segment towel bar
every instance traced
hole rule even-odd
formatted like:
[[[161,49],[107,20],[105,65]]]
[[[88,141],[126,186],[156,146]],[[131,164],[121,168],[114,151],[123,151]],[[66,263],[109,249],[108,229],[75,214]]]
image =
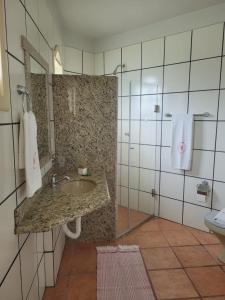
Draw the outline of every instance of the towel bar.
[[[194,114],[194,116],[203,117],[210,117],[210,113],[208,112],[203,112],[205,113],[198,114]],[[170,113],[166,113],[165,116],[168,117],[172,117],[172,114]]]

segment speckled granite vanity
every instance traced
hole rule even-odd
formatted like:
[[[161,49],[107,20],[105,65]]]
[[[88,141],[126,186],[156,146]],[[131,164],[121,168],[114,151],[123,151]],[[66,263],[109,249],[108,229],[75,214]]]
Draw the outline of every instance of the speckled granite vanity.
[[[93,182],[95,186],[91,191],[85,192],[79,194],[66,192],[61,189],[61,186],[67,183],[59,183],[56,187],[52,187],[51,184],[47,184],[41,189],[31,198],[26,201],[15,210],[15,233],[19,234],[31,232],[46,232],[59,225],[62,225],[73,220],[78,217],[82,217],[88,214],[104,207],[108,205],[110,201],[110,195],[109,197],[108,187],[105,175],[102,171],[94,171],[91,176],[83,177],[79,176],[73,171],[67,171],[57,170],[56,173],[61,175],[65,174],[70,177],[70,181],[77,180],[88,180]]]

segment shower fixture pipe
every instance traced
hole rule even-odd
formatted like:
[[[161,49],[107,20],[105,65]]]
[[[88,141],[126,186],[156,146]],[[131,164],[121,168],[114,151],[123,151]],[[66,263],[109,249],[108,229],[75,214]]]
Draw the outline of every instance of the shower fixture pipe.
[[[124,67],[125,68],[126,65],[124,64],[118,64],[114,70],[113,73],[113,75],[116,75],[117,73],[118,68],[121,67],[121,71]]]

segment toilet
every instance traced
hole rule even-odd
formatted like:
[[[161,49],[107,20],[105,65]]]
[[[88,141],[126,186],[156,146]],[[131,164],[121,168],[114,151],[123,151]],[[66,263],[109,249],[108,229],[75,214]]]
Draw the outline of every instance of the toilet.
[[[209,229],[212,232],[216,235],[223,245],[224,247],[223,251],[218,255],[218,257],[224,264],[225,262],[225,224],[223,225],[214,220],[215,215],[219,212],[211,212],[207,214],[204,219],[205,223],[205,224]]]

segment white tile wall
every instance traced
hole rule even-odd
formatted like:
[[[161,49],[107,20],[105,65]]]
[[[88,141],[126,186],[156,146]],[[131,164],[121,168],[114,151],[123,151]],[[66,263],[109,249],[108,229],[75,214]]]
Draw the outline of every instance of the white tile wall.
[[[172,112],[176,114],[181,113],[185,113],[187,112],[188,98],[188,93],[177,93],[173,94],[165,94],[163,98],[163,105],[164,115],[163,117],[166,121],[166,119],[170,120],[172,118],[164,116],[167,113],[172,113]]]
[[[131,71],[122,74],[122,95],[125,96],[129,96],[130,92],[130,88],[131,90],[131,95],[140,95],[141,89],[141,81],[140,83],[141,77],[141,72],[139,71]],[[131,88],[130,86],[131,84]]]
[[[178,200],[182,200],[183,198],[183,190],[184,176],[175,174],[167,173],[162,172],[161,174],[160,191],[161,195],[170,197]]]
[[[182,202],[164,197],[160,197],[160,212],[159,216],[163,218],[168,219],[175,222],[180,223],[182,223]]]
[[[165,64],[171,64],[181,62],[189,61],[190,59],[191,38],[191,32],[185,32],[166,37],[165,42]]]
[[[125,64],[126,67],[125,68],[127,71],[141,69],[141,44],[138,44],[134,45],[122,48],[122,63]]]
[[[211,122],[203,121],[205,122],[199,121],[195,121],[194,126],[194,149],[214,150],[215,146],[216,128],[216,122]]]
[[[208,59],[200,61],[195,61],[191,63],[191,69],[190,86],[190,90],[200,90],[217,89],[219,88],[220,68],[220,59],[218,58],[214,58],[212,59]]]
[[[158,67],[156,68],[144,69],[142,72],[142,94],[153,94],[160,93],[162,92],[163,76],[163,69],[162,67]]]
[[[162,106],[162,95],[156,94],[158,95],[145,95],[141,96],[141,119],[144,120],[153,120],[160,119],[161,115],[161,111],[158,113],[155,113],[154,111],[155,105],[159,105],[160,109],[161,110]]]
[[[222,46],[223,30],[223,23],[219,24],[214,25],[193,30],[192,51],[192,59],[199,59],[212,57],[221,55]]]
[[[94,75],[94,54],[87,52],[84,51],[83,54],[83,73],[89,75]]]
[[[0,244],[0,299],[15,300],[29,299],[30,300],[41,299],[43,295],[45,287],[45,277],[43,239],[43,234],[20,235],[18,244],[18,236],[14,234],[14,208],[24,200],[26,195],[25,190],[24,175],[18,169],[18,148],[19,116],[22,109],[21,97],[17,95],[16,88],[17,84],[25,85],[24,54],[21,45],[21,35],[24,35],[49,64],[50,70],[52,70],[52,48],[55,44],[62,45],[62,40],[61,35],[57,30],[46,0],[29,0],[23,1],[13,0],[11,1],[5,1],[6,25],[8,48],[9,73],[12,111],[9,113],[0,113],[0,138],[1,142],[0,153],[0,173],[1,177],[0,184],[0,221],[1,225]],[[23,2],[30,14],[25,12],[25,9],[21,2]],[[52,166],[48,163],[45,170]],[[54,254],[54,249],[49,250]],[[20,254],[18,251],[21,246]],[[10,124],[14,121],[14,125]],[[49,269],[48,265],[45,269]]]
[[[225,158],[225,153],[216,152],[218,153],[216,153],[215,166],[215,174],[214,176],[215,180],[221,181],[225,182],[225,174],[224,170]]]
[[[170,92],[177,92],[186,91],[188,90],[189,70],[190,64],[188,63],[183,63],[185,64],[181,64],[166,66],[165,68],[165,72],[164,77],[165,75],[164,82],[165,80],[164,87],[164,91],[165,93]]]
[[[160,39],[158,39],[150,41],[144,42],[142,45],[142,68],[146,68],[163,65],[164,51],[164,39],[162,38]]]
[[[153,197],[152,197],[150,193],[140,192],[139,193],[139,211],[150,214],[154,214],[155,210],[155,201]]]
[[[64,47],[64,70],[69,71],[75,72],[76,73],[82,73],[82,51],[69,47]]]
[[[204,221],[204,216],[211,210],[208,208],[202,207],[195,205],[190,204],[185,202],[184,207],[183,224],[188,226],[196,228],[201,230],[208,231],[208,228],[205,226]]]
[[[109,74],[113,73],[113,72],[117,65],[121,64],[121,49],[113,49],[115,50],[107,51],[105,53],[105,74]],[[121,71],[119,68],[118,71]]]
[[[220,93],[220,97],[219,112],[218,119],[221,120],[225,121],[225,90],[221,90]]]
[[[103,58],[103,53],[95,53],[94,56],[94,74],[97,75],[103,75],[104,73],[104,65],[103,60],[104,56]]]
[[[225,196],[224,198],[225,190],[225,183],[219,182],[214,182],[213,195],[212,207],[215,209],[220,210],[224,208],[225,206]]]
[[[192,168],[191,171],[187,171],[186,174],[189,175],[203,178],[212,179],[213,177],[213,170],[214,156],[214,152],[210,151],[193,150]]]

